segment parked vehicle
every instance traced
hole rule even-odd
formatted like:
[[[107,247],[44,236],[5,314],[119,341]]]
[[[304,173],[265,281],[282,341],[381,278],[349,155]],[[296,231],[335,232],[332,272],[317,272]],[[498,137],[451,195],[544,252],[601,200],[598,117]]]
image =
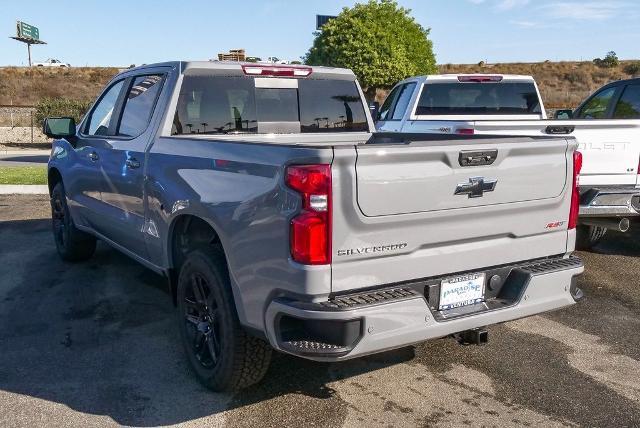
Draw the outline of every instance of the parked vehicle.
[[[441,134],[467,134],[473,132],[473,122],[480,120],[534,120],[547,118],[537,85],[531,76],[494,74],[490,75],[467,74],[463,75],[445,74],[412,77],[398,83],[392,90],[379,110],[376,125],[378,131],[415,132]]]
[[[98,238],[166,277],[179,312],[179,328],[186,354],[200,382],[215,390],[237,389],[258,382],[266,372],[272,348],[316,361],[339,361],[450,335],[467,344],[487,341],[486,326],[568,306],[581,296],[575,279],[583,270],[582,262],[573,255],[578,198],[576,185],[581,162],[575,141],[565,136],[545,136],[533,142],[527,137],[444,137],[420,134],[372,133],[374,125],[353,72],[334,68],[212,62],[173,62],[144,66],[121,73],[112,80],[77,127],[72,118],[48,118],[43,131],[55,140],[48,167],[54,238],[61,258],[74,262],[92,257]]]
[[[290,61],[288,60],[278,58],[278,57],[271,56],[266,59],[267,64],[268,63],[272,63],[275,64],[286,65],[290,63]]]
[[[50,58],[43,62],[38,62],[33,64],[33,66],[40,67],[56,67],[61,68],[68,67],[72,66],[68,63],[64,63],[57,59]]]
[[[580,182],[581,202],[580,214],[582,224],[579,229],[579,246],[587,248],[598,243],[609,229],[625,232],[630,228],[629,218],[634,218],[640,215],[640,133],[640,78],[611,82],[596,91],[574,110],[558,110],[555,115],[556,119],[572,119],[571,125],[574,129],[571,133],[578,141],[585,158],[584,175]]]

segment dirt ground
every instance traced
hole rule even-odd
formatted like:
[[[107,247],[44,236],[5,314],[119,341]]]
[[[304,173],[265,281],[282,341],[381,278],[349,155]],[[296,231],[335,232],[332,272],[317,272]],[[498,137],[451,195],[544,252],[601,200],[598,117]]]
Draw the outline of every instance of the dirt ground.
[[[592,252],[579,253],[587,267],[578,284],[585,292],[585,300],[565,310],[491,327],[489,345],[464,348],[448,338],[340,364],[321,364],[277,354],[263,383],[234,395],[212,393],[202,388],[191,374],[179,345],[174,311],[165,280],[100,242],[94,258],[82,264],[65,264],[57,257],[51,234],[47,197],[37,196],[0,196],[0,427],[67,426],[153,426],[164,425],[245,427],[468,426],[640,426],[640,226],[628,235],[611,234]]]

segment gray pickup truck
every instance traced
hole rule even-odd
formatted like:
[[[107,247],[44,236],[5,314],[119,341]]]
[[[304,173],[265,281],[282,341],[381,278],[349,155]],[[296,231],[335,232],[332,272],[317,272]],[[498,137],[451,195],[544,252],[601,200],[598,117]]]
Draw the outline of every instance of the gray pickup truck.
[[[582,262],[573,255],[578,202],[576,188],[580,164],[575,141],[564,136],[508,137],[376,133],[361,90],[352,72],[344,69],[213,62],[171,62],[130,69],[114,77],[77,127],[71,118],[47,118],[43,131],[55,139],[48,167],[54,238],[61,258],[74,262],[92,257],[98,238],[167,278],[178,311],[179,327],[187,356],[199,380],[214,390],[240,389],[261,380],[267,369],[273,349],[317,361],[339,361],[451,335],[463,343],[484,343],[487,339],[486,326],[572,305],[581,295],[575,279],[583,270]]]

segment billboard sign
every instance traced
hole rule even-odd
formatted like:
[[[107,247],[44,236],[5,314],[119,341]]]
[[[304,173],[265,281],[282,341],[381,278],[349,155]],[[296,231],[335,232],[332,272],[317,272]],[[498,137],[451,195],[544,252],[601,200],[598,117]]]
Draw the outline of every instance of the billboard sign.
[[[20,38],[26,39],[39,40],[39,29],[36,27],[20,21],[17,21],[16,26],[17,24],[17,37]]]
[[[319,30],[330,20],[336,17],[337,16],[323,15],[316,15],[316,29]]]

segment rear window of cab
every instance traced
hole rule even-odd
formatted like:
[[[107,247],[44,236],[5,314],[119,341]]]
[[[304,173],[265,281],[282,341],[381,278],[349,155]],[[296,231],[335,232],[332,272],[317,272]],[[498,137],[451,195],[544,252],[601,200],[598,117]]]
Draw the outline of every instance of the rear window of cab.
[[[184,75],[173,122],[171,135],[200,134],[236,134],[259,133],[261,123],[285,123],[289,125],[282,132],[296,133],[341,132],[365,132],[369,130],[363,103],[355,81],[345,80],[297,79],[297,87],[256,87],[255,78],[248,76],[199,75]]]
[[[430,83],[425,83],[416,108],[415,115],[492,115],[515,114],[523,115],[532,114],[541,114],[541,108],[537,91],[533,83],[521,82],[502,82]]]

